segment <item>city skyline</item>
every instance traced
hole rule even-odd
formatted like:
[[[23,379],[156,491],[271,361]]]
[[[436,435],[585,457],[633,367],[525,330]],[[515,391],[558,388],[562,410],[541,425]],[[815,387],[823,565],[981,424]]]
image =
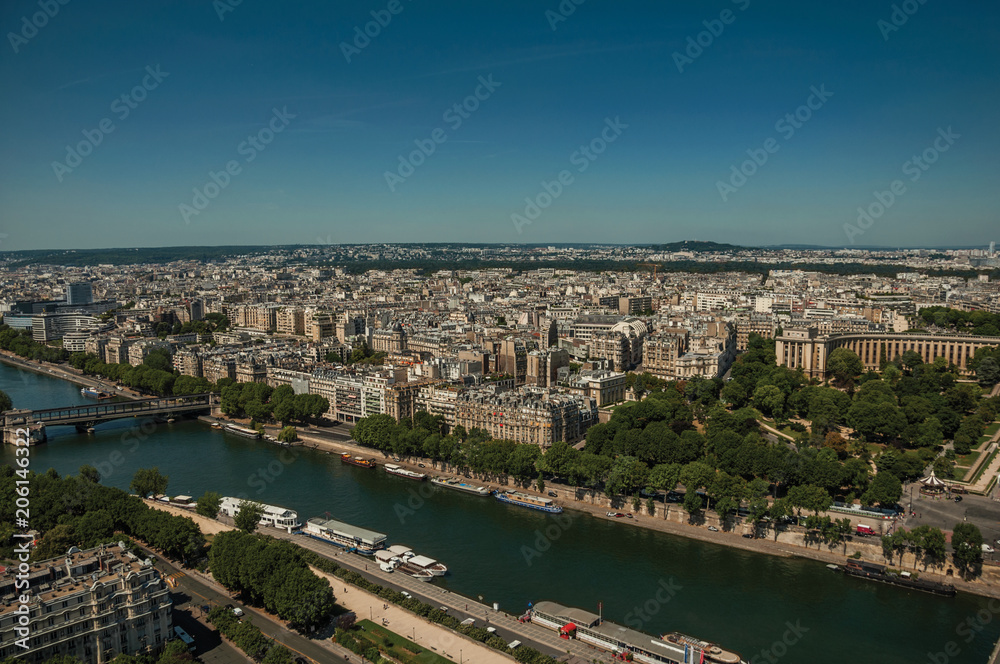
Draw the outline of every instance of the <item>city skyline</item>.
[[[986,110],[995,105],[999,41],[990,25],[999,10],[913,2],[819,7],[765,6],[746,0],[668,9],[645,2],[628,11],[595,3],[517,3],[470,12],[397,0],[333,9],[314,3],[275,9],[223,0],[149,9],[111,2],[100,15],[73,4],[13,2],[0,13],[7,38],[0,74],[12,102],[4,106],[0,250],[395,242],[655,244],[689,238],[753,247],[792,244],[826,247],[977,247],[988,243],[994,228],[991,157],[1000,145],[1000,137]]]

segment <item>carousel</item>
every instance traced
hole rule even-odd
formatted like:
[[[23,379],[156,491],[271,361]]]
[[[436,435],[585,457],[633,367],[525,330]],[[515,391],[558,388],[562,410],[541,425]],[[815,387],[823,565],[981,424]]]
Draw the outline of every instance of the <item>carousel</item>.
[[[919,480],[920,486],[919,492],[923,495],[934,497],[945,496],[948,491],[948,484],[936,476],[933,468],[928,476]]]

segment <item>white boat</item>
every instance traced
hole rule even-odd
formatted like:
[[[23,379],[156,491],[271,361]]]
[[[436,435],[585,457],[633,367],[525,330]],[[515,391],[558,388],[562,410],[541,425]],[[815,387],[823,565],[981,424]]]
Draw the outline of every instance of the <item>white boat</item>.
[[[488,488],[466,483],[453,478],[439,477],[432,477],[431,482],[436,485],[459,490],[483,496],[489,495],[490,492]]]
[[[387,549],[387,553],[413,568],[428,572],[433,576],[443,576],[448,572],[447,567],[443,564],[429,557],[415,554],[413,551],[404,545],[393,545]]]
[[[386,464],[384,467],[386,473],[398,476],[419,481],[426,479],[426,474],[411,471],[394,464]]]
[[[256,430],[232,424],[226,424],[222,427],[224,431],[249,438],[258,439],[261,437],[260,433]]]
[[[387,535],[334,520],[330,520],[319,517],[307,519],[305,533],[315,538],[331,542],[336,545],[362,554],[371,555],[383,548]]]
[[[259,525],[268,526],[285,530],[290,533],[303,526],[298,519],[297,513],[287,508],[258,503],[263,509]],[[229,517],[234,518],[239,511],[243,499],[232,497],[224,497],[221,502],[219,511]]]

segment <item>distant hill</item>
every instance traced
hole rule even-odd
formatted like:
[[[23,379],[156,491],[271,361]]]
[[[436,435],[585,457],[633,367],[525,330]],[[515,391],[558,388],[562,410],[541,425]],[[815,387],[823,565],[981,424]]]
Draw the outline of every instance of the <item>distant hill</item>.
[[[708,241],[682,241],[659,245],[650,245],[651,249],[667,252],[681,252],[718,253],[738,251],[748,249],[748,247]]]

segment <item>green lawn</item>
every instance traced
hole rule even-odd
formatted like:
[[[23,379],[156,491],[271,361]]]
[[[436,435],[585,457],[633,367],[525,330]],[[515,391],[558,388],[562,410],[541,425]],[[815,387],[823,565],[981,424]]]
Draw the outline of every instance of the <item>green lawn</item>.
[[[995,422],[988,426],[985,430],[985,434],[989,436],[994,435],[1000,428],[1000,422]]]
[[[956,466],[972,467],[979,456],[981,452],[979,451],[973,451],[966,455],[958,455],[955,459]]]
[[[364,632],[364,636],[378,645],[380,649],[403,664],[452,664],[449,660],[406,639],[380,625],[368,620],[361,620],[357,624]]]

